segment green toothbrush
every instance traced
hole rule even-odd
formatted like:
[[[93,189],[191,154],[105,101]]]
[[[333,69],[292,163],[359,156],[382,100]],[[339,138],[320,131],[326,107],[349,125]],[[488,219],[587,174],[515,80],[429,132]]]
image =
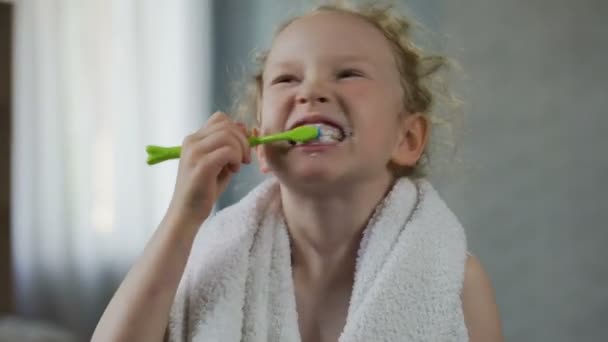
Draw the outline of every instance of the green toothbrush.
[[[287,140],[297,142],[307,142],[319,138],[321,134],[321,127],[310,125],[306,125],[295,128],[291,130],[275,134],[260,137],[254,136],[248,137],[249,145],[253,147],[257,145]],[[151,145],[146,146],[146,152],[148,153],[147,164],[152,165],[171,159],[178,159],[181,154],[181,146],[165,147]]]

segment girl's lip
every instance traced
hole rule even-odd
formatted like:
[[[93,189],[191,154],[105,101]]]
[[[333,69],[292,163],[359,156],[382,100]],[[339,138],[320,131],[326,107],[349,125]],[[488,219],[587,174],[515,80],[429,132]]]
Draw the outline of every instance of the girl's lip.
[[[337,144],[317,144],[315,145],[303,145],[293,147],[296,148],[304,152],[320,152],[325,151],[333,147],[337,146]]]
[[[342,131],[344,130],[343,125],[340,124],[331,117],[326,117],[328,116],[323,115],[319,112],[310,112],[304,117],[291,124],[287,129],[292,129],[299,126],[306,125],[323,124],[327,125],[332,126]]]
[[[320,152],[325,151],[334,147],[338,147],[341,143],[342,142],[335,142],[331,143],[327,143],[309,144],[296,145],[292,147],[304,152]]]

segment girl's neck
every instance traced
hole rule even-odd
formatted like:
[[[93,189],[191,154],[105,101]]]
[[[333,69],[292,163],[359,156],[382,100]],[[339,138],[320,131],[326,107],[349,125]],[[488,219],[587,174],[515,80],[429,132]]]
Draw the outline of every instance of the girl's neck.
[[[281,197],[284,214],[292,242],[292,254],[294,265],[302,269],[313,278],[326,279],[340,276],[340,271],[353,268],[363,231],[378,204],[384,197],[392,185],[392,178],[378,179],[348,187],[348,191],[320,196],[314,196],[300,195],[284,187],[281,188]]]

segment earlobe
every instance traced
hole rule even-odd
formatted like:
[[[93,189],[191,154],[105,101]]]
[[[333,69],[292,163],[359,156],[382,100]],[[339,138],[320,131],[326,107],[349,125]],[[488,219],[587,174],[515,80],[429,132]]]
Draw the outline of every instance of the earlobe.
[[[257,157],[258,161],[259,169],[261,173],[265,174],[270,172],[270,168],[268,165],[263,145],[258,145],[252,148],[254,151]],[[253,127],[251,130],[251,135],[254,136],[259,136],[260,134],[260,129],[257,127]]]
[[[260,172],[264,174],[269,173],[271,170],[269,166],[268,165],[264,149],[264,145],[259,145],[255,147],[255,152],[257,156],[259,163]],[[258,136],[260,132],[258,128],[253,128],[252,131],[252,135],[254,136]]]
[[[421,157],[425,149],[428,137],[429,126],[427,117],[420,113],[409,114],[409,115],[403,119],[401,127],[402,129],[397,146],[396,145],[392,160],[396,164],[404,166],[414,166]]]
[[[255,147],[255,149],[259,164],[259,168],[261,173],[265,174],[270,173],[271,169],[268,165],[263,145],[259,145]]]

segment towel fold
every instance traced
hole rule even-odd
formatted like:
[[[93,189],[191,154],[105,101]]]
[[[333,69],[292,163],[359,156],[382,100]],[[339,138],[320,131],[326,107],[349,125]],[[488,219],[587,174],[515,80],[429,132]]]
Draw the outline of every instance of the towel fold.
[[[462,310],[461,295],[466,257],[466,241],[463,228],[428,181],[400,178],[377,208],[365,229],[359,249],[353,288],[345,326],[340,337],[339,342],[362,341],[468,341]],[[300,341],[292,273],[289,237],[280,206],[279,185],[275,179],[268,179],[259,185],[239,202],[217,213],[205,222],[198,234],[172,308],[168,332],[168,341],[282,341]]]

